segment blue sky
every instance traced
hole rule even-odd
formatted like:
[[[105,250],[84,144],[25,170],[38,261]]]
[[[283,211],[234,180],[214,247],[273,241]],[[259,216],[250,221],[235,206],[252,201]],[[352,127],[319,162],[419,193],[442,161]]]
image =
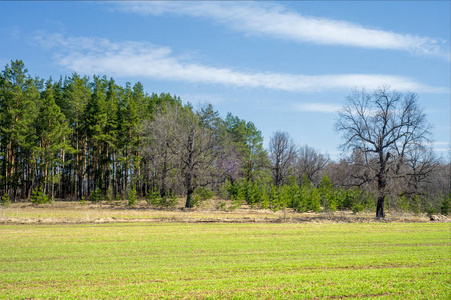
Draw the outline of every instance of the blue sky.
[[[341,141],[333,129],[337,111],[354,88],[365,88],[370,91],[387,84],[394,90],[416,92],[429,120],[434,126],[434,147],[437,153],[447,156],[450,140],[450,91],[451,87],[450,68],[451,10],[450,1],[300,1],[256,2],[246,1],[110,2],[16,2],[0,2],[0,63],[3,68],[11,60],[22,59],[32,76],[59,78],[74,72],[91,76],[95,74],[113,76],[119,84],[141,81],[148,93],[170,92],[194,104],[211,102],[223,117],[229,112],[253,123],[262,131],[266,146],[272,133],[278,130],[287,131],[298,145],[307,144],[337,159],[340,154],[337,149]]]

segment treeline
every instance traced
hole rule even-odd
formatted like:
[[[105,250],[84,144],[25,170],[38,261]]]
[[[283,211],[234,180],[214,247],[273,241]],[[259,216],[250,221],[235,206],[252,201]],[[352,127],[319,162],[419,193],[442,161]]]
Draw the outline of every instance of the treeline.
[[[30,76],[22,61],[12,61],[2,72],[0,78],[0,187],[2,202],[26,199],[39,203],[57,198],[72,200],[101,200],[128,199],[131,206],[137,198],[142,198],[155,205],[164,206],[175,206],[177,196],[186,196],[186,207],[192,207],[204,200],[215,196],[221,199],[231,199],[235,206],[244,203],[274,210],[290,207],[298,211],[333,211],[337,209],[374,210],[376,198],[374,181],[363,182],[355,180],[361,162],[358,151],[348,158],[335,162],[309,146],[297,147],[286,132],[277,132],[270,138],[269,149],[264,149],[262,133],[253,124],[229,113],[223,120],[210,104],[196,109],[188,103],[184,105],[179,97],[168,94],[147,94],[141,83],[118,85],[113,78],[95,76],[91,79],[74,74],[58,80],[34,78]],[[405,189],[397,189],[387,203],[393,208],[418,211],[432,210],[446,212],[450,209],[449,165],[436,160],[431,170],[415,182],[415,191],[407,183]]]
[[[150,119],[155,110],[164,103],[171,103],[181,105],[181,100],[169,94],[151,95],[146,94],[141,83],[137,83],[132,87],[128,82],[124,87],[118,86],[112,78],[94,76],[92,80],[75,74],[58,80],[33,78],[29,75],[22,61],[14,61],[3,70],[0,79],[1,172],[0,189],[12,199],[30,199],[35,189],[40,189],[42,193],[59,198],[78,198],[87,197],[98,188],[104,195],[110,188],[115,196],[125,193],[133,182],[141,192],[148,188],[149,181],[141,175],[144,162],[140,153],[140,146],[142,139],[141,125],[143,121]]]

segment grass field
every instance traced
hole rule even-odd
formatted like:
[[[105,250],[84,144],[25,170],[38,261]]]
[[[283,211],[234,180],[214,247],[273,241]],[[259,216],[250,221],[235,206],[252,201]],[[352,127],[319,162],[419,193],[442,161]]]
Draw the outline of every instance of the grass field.
[[[27,225],[0,225],[0,298],[14,299],[57,298],[159,299],[170,298],[215,299],[276,299],[280,298],[313,299],[369,298],[374,299],[450,299],[451,285],[451,264],[450,223],[386,223],[326,224],[322,223],[286,224],[163,223],[112,223],[108,224]]]

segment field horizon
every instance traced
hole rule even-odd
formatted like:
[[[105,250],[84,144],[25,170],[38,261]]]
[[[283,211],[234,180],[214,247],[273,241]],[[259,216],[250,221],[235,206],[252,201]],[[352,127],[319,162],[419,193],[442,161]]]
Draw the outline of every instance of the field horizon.
[[[90,202],[82,203],[78,201],[57,201],[53,203],[36,205],[29,202],[19,202],[0,208],[0,224],[74,224],[97,223],[154,222],[210,223],[337,223],[408,222],[406,223],[451,222],[451,217],[440,215],[435,215],[433,220],[425,213],[414,214],[410,212],[388,211],[385,219],[378,220],[373,212],[366,212],[354,213],[349,210],[339,210],[335,212],[306,212],[300,213],[290,209],[274,211],[269,209],[262,209],[256,206],[242,205],[238,207],[233,207],[230,201],[214,199],[209,199],[196,208],[188,209],[183,206],[183,199],[179,199],[179,204],[171,209],[160,208],[147,204],[144,200],[138,201],[134,207],[128,206],[126,201],[117,201],[111,202],[103,201],[96,203]],[[226,203],[222,207],[220,203]]]

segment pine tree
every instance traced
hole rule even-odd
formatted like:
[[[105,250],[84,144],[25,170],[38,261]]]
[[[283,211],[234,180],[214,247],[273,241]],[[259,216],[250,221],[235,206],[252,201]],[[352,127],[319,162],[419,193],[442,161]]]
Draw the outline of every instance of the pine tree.
[[[45,90],[42,94],[39,105],[39,113],[37,121],[38,152],[40,156],[41,168],[45,185],[44,193],[49,193],[49,184],[51,184],[51,190],[52,200],[54,197],[54,193],[55,175],[61,173],[58,172],[62,165],[63,159],[62,160],[63,151],[70,149],[68,142],[64,140],[68,130],[64,115],[55,101],[53,94],[53,86],[51,81],[48,81]]]
[[[320,181],[318,188],[323,204],[324,209],[327,211],[336,211],[336,198],[334,188],[332,184],[332,183],[327,176],[328,175],[324,175]]]
[[[101,77],[94,76],[93,88],[93,92],[86,105],[84,114],[85,124],[87,132],[88,142],[88,181],[90,177],[91,179],[92,186],[88,186],[88,194],[92,188],[92,190],[99,188],[103,191],[102,170],[103,172],[102,165],[104,163],[102,150],[105,142],[108,138],[105,134],[105,128],[107,124],[107,105],[105,100],[108,83],[106,77],[99,78]]]
[[[86,124],[85,111],[86,106],[92,94],[92,92],[89,86],[89,78],[85,77],[80,77],[75,73],[65,82],[64,89],[64,95],[62,103],[60,107],[66,118],[70,132],[69,131],[68,138],[74,150],[73,154],[69,153],[68,160],[70,161],[69,168],[74,170],[70,172],[74,179],[70,180],[74,185],[70,190],[75,193],[76,191],[76,197],[81,200],[84,195],[87,195],[84,186],[86,166],[87,164],[88,124]]]
[[[32,168],[27,168],[28,162],[33,160],[33,148],[35,141],[34,127],[36,112],[36,102],[39,97],[37,86],[40,83],[30,77],[22,61],[21,60],[11,61],[11,66],[6,65],[5,69],[0,76],[0,123],[1,145],[2,158],[1,167],[1,187],[4,193],[12,194],[15,202],[18,189],[23,188],[22,197],[26,196],[31,187],[30,180],[34,177]]]

